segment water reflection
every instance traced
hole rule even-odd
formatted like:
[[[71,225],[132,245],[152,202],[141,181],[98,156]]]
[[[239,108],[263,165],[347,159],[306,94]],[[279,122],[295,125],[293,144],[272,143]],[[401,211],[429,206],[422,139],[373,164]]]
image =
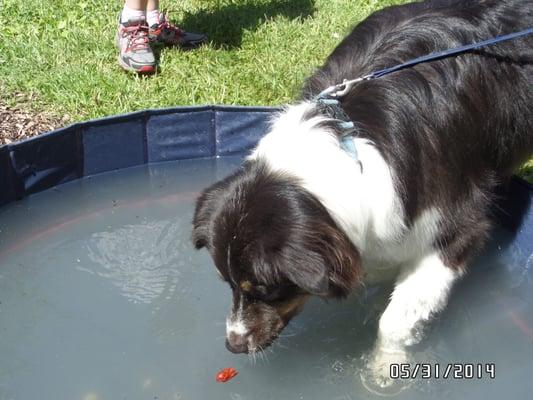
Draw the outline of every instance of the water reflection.
[[[129,301],[148,304],[164,294],[168,299],[176,289],[180,274],[180,267],[185,263],[179,258],[186,250],[186,244],[179,242],[178,238],[184,234],[180,232],[186,225],[180,218],[166,221],[147,221],[139,224],[123,225],[117,228],[92,234],[87,247],[87,253],[90,260],[95,263],[97,267],[94,272],[98,275],[112,282]]]

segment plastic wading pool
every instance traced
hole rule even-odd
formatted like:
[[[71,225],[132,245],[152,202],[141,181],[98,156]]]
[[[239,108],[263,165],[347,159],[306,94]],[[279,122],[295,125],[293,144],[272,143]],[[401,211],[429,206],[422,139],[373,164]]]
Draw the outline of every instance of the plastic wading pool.
[[[267,129],[275,108],[205,106],[146,111],[76,124],[23,142],[0,147],[0,400],[15,399],[91,400],[104,399],[369,399],[387,395],[402,399],[453,398],[490,399],[529,398],[533,388],[533,229],[532,186],[517,178],[503,191],[494,212],[498,224],[484,253],[471,263],[468,274],[456,287],[448,308],[435,320],[424,341],[413,349],[412,362],[432,365],[432,379],[398,380],[392,388],[381,390],[365,384],[365,358],[375,339],[378,318],[386,303],[390,287],[366,287],[342,303],[311,300],[301,315],[294,319],[274,345],[255,357],[231,354],[224,347],[225,319],[231,300],[230,290],[218,279],[207,252],[196,252],[190,243],[191,220],[196,196],[203,188],[234,170]],[[219,369],[233,366],[240,373],[227,384],[216,383],[215,377]],[[436,378],[435,365],[441,370]]]

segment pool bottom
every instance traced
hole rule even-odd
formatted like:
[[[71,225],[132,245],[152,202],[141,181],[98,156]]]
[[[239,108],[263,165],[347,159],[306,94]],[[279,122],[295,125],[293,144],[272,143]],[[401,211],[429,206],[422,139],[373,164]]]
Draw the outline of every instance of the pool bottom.
[[[225,318],[230,306],[230,290],[217,277],[207,252],[193,250],[189,240],[194,200],[200,190],[240,165],[239,159],[185,161],[137,167],[69,183],[0,209],[0,400],[53,399],[233,399],[369,399],[395,393],[398,399],[446,398],[497,399],[502,397],[527,398],[533,387],[531,380],[533,348],[532,256],[520,252],[505,232],[497,232],[485,253],[474,262],[469,273],[455,289],[450,304],[428,331],[426,339],[413,350],[413,362],[439,364],[443,370],[449,363],[495,364],[495,379],[485,374],[480,378],[465,379],[443,378],[399,383],[390,391],[367,387],[360,378],[365,375],[364,358],[374,343],[379,315],[386,304],[390,287],[372,287],[356,293],[344,302],[311,301],[271,348],[254,358],[229,353],[224,346]],[[215,382],[215,374],[228,365],[237,369],[240,374],[226,385]]]

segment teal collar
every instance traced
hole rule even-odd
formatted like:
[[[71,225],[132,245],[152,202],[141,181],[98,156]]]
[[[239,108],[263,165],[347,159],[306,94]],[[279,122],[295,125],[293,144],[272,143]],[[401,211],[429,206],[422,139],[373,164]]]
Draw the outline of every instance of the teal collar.
[[[346,135],[341,138],[340,139],[340,145],[342,149],[352,157],[355,161],[359,161],[357,150],[354,141],[354,136],[348,135]]]
[[[323,109],[324,113],[336,122],[338,127],[341,132],[339,139],[340,147],[356,161],[359,161],[357,150],[353,140],[356,132],[355,129],[354,124],[349,118],[342,108],[338,99],[319,97],[316,100],[317,104]]]

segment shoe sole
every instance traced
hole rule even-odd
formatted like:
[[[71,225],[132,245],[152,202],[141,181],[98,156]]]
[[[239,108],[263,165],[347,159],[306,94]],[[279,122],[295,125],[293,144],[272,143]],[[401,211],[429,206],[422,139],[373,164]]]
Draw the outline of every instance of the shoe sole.
[[[147,65],[141,66],[137,68],[133,67],[132,66],[127,64],[121,59],[121,58],[119,54],[118,59],[119,65],[125,70],[129,72],[132,72],[145,75],[152,74],[156,71],[155,66],[151,65]]]

